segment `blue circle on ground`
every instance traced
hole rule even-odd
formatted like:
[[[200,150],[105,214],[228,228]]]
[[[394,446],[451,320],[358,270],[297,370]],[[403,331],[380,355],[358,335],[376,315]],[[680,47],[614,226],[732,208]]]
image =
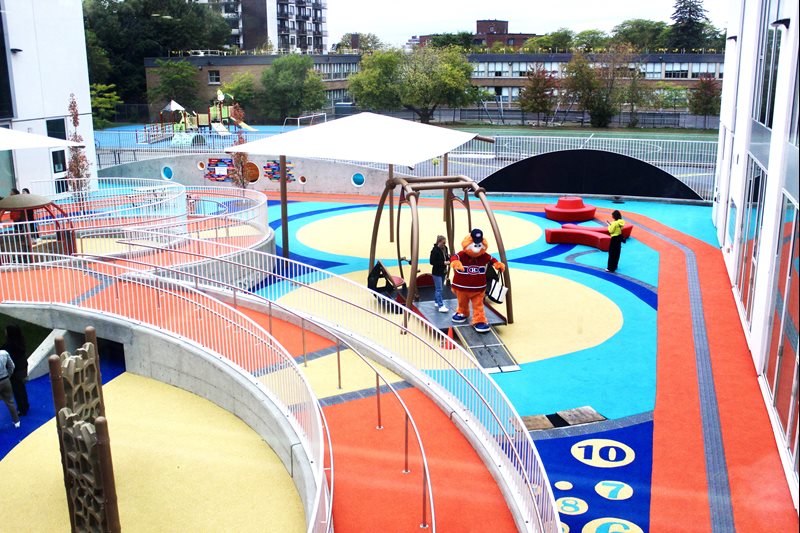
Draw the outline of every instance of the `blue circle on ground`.
[[[162,167],[161,172],[162,178],[168,180],[172,180],[173,176],[173,171],[171,167],[169,166],[166,166]]]
[[[360,187],[364,185],[365,183],[365,177],[360,173],[354,173],[351,179],[352,184],[356,187]]]

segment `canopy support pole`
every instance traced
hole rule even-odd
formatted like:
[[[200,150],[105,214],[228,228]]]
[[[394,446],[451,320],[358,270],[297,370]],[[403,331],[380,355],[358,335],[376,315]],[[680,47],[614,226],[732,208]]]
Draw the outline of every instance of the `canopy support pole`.
[[[282,244],[282,254],[284,258],[289,258],[289,240],[288,217],[288,205],[287,182],[287,171],[286,156],[282,154],[279,158],[280,168],[280,192],[281,214]]]

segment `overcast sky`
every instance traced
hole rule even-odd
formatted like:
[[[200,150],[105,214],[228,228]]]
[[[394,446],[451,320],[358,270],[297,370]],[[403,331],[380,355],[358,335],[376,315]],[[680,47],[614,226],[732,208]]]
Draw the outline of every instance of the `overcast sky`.
[[[475,32],[476,20],[493,19],[509,21],[509,33],[527,33],[544,34],[565,27],[577,32],[589,29],[597,29],[608,32],[623,20],[639,18],[670,23],[675,0],[434,0],[327,0],[328,44],[337,43],[345,33],[374,33],[384,42],[394,46],[402,46],[411,36],[439,33]],[[703,0],[710,22],[719,28],[727,27],[728,6],[731,0]]]

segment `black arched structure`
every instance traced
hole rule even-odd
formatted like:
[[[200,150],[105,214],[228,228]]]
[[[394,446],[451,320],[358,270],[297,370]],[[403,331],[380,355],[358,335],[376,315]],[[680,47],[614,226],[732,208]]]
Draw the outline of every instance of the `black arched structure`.
[[[498,171],[481,181],[480,185],[489,192],[548,193],[557,194],[588,194],[618,196],[631,196],[696,200],[703,200],[698,194],[672,175],[654,166],[637,159],[610,152],[586,149],[551,152],[521,160]]]

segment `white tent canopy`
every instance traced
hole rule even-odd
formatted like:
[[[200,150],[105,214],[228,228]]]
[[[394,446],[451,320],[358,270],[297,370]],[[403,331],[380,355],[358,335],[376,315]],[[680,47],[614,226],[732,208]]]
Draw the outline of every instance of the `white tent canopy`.
[[[82,144],[60,139],[0,127],[0,150],[14,150],[44,148],[51,148],[76,146],[83,146]]]
[[[164,112],[181,111],[185,111],[185,108],[173,100],[169,100],[171,101],[160,111]]]
[[[227,148],[225,152],[243,152],[258,155],[302,157],[356,161],[410,166],[447,153],[474,138],[476,134],[448,129],[365,112],[339,119],[307,127],[259,140]]]

